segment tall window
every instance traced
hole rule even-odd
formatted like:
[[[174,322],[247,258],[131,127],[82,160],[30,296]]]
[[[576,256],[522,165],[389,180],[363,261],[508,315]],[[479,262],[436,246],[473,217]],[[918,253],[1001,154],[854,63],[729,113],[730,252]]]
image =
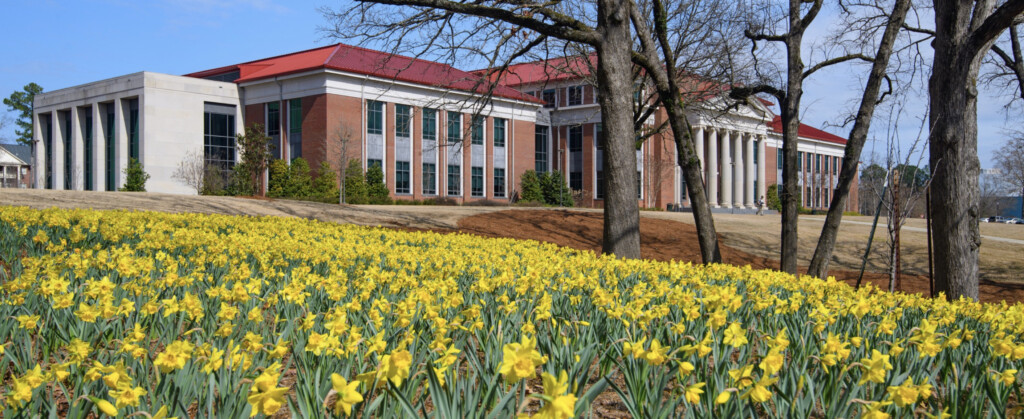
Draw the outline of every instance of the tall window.
[[[643,199],[643,175],[642,171],[637,171],[637,183],[638,199]]]
[[[106,115],[104,131],[105,135],[105,169],[106,191],[116,191],[115,175],[116,173],[115,166],[115,145],[116,141],[115,134],[115,103],[106,104]]]
[[[73,148],[72,133],[72,114],[73,110],[64,113],[64,129],[62,139],[63,137],[64,151],[64,190],[72,190],[73,175],[73,163],[74,163],[72,155]]]
[[[501,118],[494,118],[493,121],[494,125],[493,144],[494,147],[505,147],[505,139],[506,131],[505,127],[506,123],[506,120]]]
[[[776,148],[777,154],[777,169],[782,171],[783,167],[783,163],[784,157],[782,148],[778,148],[777,150]]]
[[[547,108],[553,108],[557,106],[557,93],[555,89],[548,89],[541,92],[541,99],[545,102],[544,107]]]
[[[603,126],[600,122],[595,125],[595,132],[594,139],[596,152],[594,166],[597,170],[595,172],[595,179],[596,183],[595,198],[598,199],[604,199],[605,191],[605,181],[603,171],[603,153],[604,153],[602,140]]]
[[[372,167],[377,167],[383,170],[383,161],[380,159],[368,159],[367,162],[367,169],[371,168]]]
[[[840,158],[838,157],[834,157],[834,163],[832,167],[832,173],[833,175],[837,175],[839,166],[840,164]]]
[[[289,100],[289,125],[288,133],[289,153],[289,159],[293,160],[302,156],[302,100],[300,98]]]
[[[816,154],[814,155],[815,159],[815,173],[820,173],[821,171],[821,156],[820,154]]]
[[[461,114],[457,112],[449,111],[447,113],[447,139],[449,144],[456,144],[461,142]]]
[[[410,194],[410,174],[409,169],[410,163],[399,161],[395,163],[396,168],[395,189],[395,194]]]
[[[471,195],[475,197],[480,197],[484,195],[484,190],[483,167],[471,167]]]
[[[436,163],[422,163],[422,175],[421,177],[423,182],[422,187],[422,193],[425,195],[432,195],[436,194]]]
[[[461,165],[450,165],[447,166],[447,195],[452,196],[457,196],[461,195]]]
[[[437,111],[429,108],[423,108],[422,110],[423,118],[422,126],[423,138],[425,140],[436,140],[437,136]]]
[[[493,191],[494,197],[505,197],[505,168],[494,168],[494,182]]]
[[[129,132],[129,157],[133,158],[141,163],[140,152],[140,139],[139,108],[139,101],[137,98],[130,100],[129,105],[130,113],[128,134]]]
[[[206,104],[204,116],[204,159],[205,165],[219,167],[225,181],[236,163],[235,124],[235,111],[233,106],[229,106],[213,104]]]
[[[538,173],[542,173],[547,172],[548,168],[549,140],[549,126],[536,126],[535,135],[535,171]]]
[[[266,104],[266,133],[271,139],[270,149],[274,159],[278,159],[282,158],[280,146],[280,130],[281,126],[280,111],[280,102],[270,102]]]
[[[583,101],[583,86],[571,86],[567,88],[567,106],[573,106],[582,105]]]
[[[85,108],[86,114],[84,120],[83,128],[84,150],[84,189],[89,191],[94,190],[94,181],[93,177],[94,171],[94,155],[93,132],[93,125],[92,108]]]
[[[379,101],[369,100],[367,104],[367,134],[383,134],[384,103]]]
[[[484,136],[484,129],[485,121],[482,116],[473,116],[472,120],[471,135],[471,143],[474,145],[483,145],[485,141]]]
[[[831,157],[827,156],[824,159],[824,173],[828,174],[829,172],[829,168]]]
[[[53,155],[54,157],[53,148],[53,130],[52,113],[47,115],[42,115],[45,120],[45,129],[44,146],[46,150],[45,175],[45,189],[53,189]]]
[[[804,153],[802,152],[798,152],[797,167],[798,172],[802,170],[804,157]]]
[[[569,183],[569,188],[573,190],[582,190],[583,186],[582,158],[583,126],[578,125],[569,127],[568,132],[570,160]]]
[[[396,130],[396,137],[401,137],[410,138],[411,136],[412,108],[408,105],[396,104],[395,118]]]
[[[596,193],[595,195],[596,199],[604,199],[605,183],[603,172],[603,170],[598,170],[596,173],[596,183],[597,181],[596,189]]]

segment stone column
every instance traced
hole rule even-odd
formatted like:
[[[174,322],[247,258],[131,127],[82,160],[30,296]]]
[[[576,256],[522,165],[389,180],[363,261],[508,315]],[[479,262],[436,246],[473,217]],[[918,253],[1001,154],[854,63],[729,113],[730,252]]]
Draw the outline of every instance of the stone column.
[[[722,206],[726,208],[731,208],[734,202],[733,191],[733,169],[732,136],[730,130],[723,130],[721,145],[721,175],[722,193],[721,198]]]
[[[72,148],[71,153],[72,161],[70,165],[71,171],[72,190],[84,190],[84,135],[82,135],[82,122],[80,116],[80,108],[74,107],[70,110],[71,126],[71,142]]]
[[[115,191],[124,185],[124,169],[127,168],[129,160],[128,135],[129,103],[127,99],[118,98],[114,102],[114,126],[115,138],[114,157],[115,161],[114,170],[114,183]]]
[[[703,127],[697,127],[695,131],[694,139],[695,145],[695,151],[697,155],[700,162],[700,166],[703,174],[706,166],[705,165],[704,146],[705,136]]]
[[[744,173],[745,161],[743,144],[748,134],[741,132],[736,132],[733,139],[733,153],[734,157],[733,162],[733,178],[734,182],[733,189],[733,197],[734,207],[739,208],[744,208],[743,198],[744,194],[745,178]]]
[[[55,111],[51,113],[51,128],[52,132],[51,139],[51,146],[53,150],[51,156],[53,161],[51,164],[52,169],[51,182],[53,190],[61,190],[65,189],[64,180],[65,175],[64,170],[64,155],[65,151],[64,142],[64,136],[68,135],[65,129],[64,122],[60,111]]]
[[[755,168],[754,155],[754,134],[748,134],[745,138],[745,172],[744,176],[745,178],[744,189],[745,193],[744,198],[744,205],[750,208],[755,208],[755,193],[754,189],[755,177],[754,166]]]
[[[34,158],[32,164],[31,173],[34,180],[34,185],[31,185],[36,189],[45,189],[46,146],[43,140],[44,135],[39,113],[32,116],[33,122]]]
[[[718,173],[718,146],[717,131],[714,129],[708,129],[710,136],[708,140],[708,151],[706,171],[705,181],[708,189],[708,198],[712,207],[717,209],[719,206],[718,183],[719,182]]]
[[[91,109],[93,124],[92,142],[93,156],[93,189],[97,191],[101,191],[105,190],[105,161],[104,157],[105,153],[105,134],[103,128],[103,118],[106,114],[101,114],[100,107],[102,106],[98,103],[91,103]]]
[[[757,173],[758,185],[757,198],[766,197],[766,144],[765,146],[766,136],[762,135],[758,137],[758,150]]]

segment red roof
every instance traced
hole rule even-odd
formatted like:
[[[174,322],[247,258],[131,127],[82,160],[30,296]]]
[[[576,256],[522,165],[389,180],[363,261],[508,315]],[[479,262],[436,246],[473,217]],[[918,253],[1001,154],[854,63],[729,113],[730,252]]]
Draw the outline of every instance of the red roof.
[[[487,81],[476,75],[455,68],[445,64],[402,56],[343,44],[337,44],[329,46],[188,74],[189,77],[204,78],[239,71],[239,77],[233,82],[241,83],[312,70],[329,69],[443,88],[483,94],[487,92],[490,87]],[[544,103],[539,99],[522,93],[507,86],[498,84],[492,91],[494,96],[536,103]]]
[[[471,72],[482,77],[488,77],[493,81],[498,81],[507,86],[518,86],[535,83],[542,83],[583,78],[591,74],[591,68],[596,67],[597,59],[596,53],[585,57],[581,56],[565,57],[510,65],[500,76],[497,72],[489,74],[498,68],[476,70]]]
[[[801,123],[798,129],[798,133],[799,137],[819,140],[841,144],[846,144],[847,140],[846,139],[830,133]],[[769,125],[769,127],[773,132],[782,133],[782,123],[781,116],[776,116]]]

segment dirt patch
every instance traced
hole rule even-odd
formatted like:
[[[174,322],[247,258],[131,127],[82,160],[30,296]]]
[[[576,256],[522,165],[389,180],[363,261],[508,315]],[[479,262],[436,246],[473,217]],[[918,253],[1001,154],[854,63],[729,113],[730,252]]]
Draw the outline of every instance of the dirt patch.
[[[554,210],[515,210],[472,215],[459,220],[457,230],[486,237],[501,237],[538,240],[582,250],[600,252],[603,226],[602,214],[597,212],[562,211]],[[641,217],[641,254],[643,258],[665,261],[673,260],[701,263],[695,226],[682,222],[650,217]],[[983,302],[996,302],[1004,300],[1011,302],[1024,301],[1024,287],[1014,284],[1006,284],[983,281],[980,286],[979,297]],[[778,261],[739,250],[723,244],[724,238],[719,240],[724,263],[757,268],[778,269]],[[903,275],[901,288],[906,292],[928,294],[929,286],[927,275]],[[860,272],[847,270],[834,270],[830,273],[838,280],[854,285]],[[884,273],[866,272],[863,280],[879,287],[888,287],[888,278]],[[806,267],[801,267],[801,272],[806,272]]]

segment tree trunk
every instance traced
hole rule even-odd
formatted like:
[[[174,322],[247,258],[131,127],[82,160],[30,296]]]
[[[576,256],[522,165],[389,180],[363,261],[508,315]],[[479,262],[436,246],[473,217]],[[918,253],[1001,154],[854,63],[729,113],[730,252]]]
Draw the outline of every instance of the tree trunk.
[[[823,278],[827,277],[828,271],[844,210],[847,204],[853,181],[856,179],[858,162],[864,146],[872,117],[878,101],[880,89],[896,38],[909,10],[910,0],[898,0],[894,6],[875,57],[854,123],[844,153],[836,191],[830,203],[827,215],[808,270],[808,275]]]
[[[597,70],[598,88],[598,97],[602,114],[602,130],[607,135],[603,158],[603,165],[606,175],[606,193],[604,205],[603,253],[612,254],[622,258],[640,258],[640,241],[636,159],[632,116],[632,81],[631,50],[632,42],[629,17],[629,3],[622,0],[599,0],[597,30],[602,37],[596,46],[599,63]]]
[[[783,129],[783,192],[780,196],[782,211],[780,270],[794,275],[798,274],[797,256],[798,252],[797,229],[799,203],[797,198],[799,191],[797,166],[798,150],[799,105],[802,94],[802,88],[804,65],[800,56],[803,32],[802,22],[800,20],[800,12],[801,0],[790,0],[789,26],[790,30],[786,41],[787,63],[787,82],[785,100],[780,104]]]

